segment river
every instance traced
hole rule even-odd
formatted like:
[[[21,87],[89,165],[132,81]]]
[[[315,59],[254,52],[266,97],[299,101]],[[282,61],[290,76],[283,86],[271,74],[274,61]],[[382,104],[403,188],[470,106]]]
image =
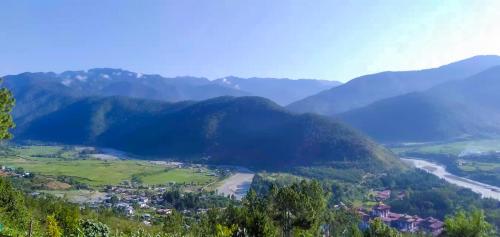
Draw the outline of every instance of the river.
[[[418,159],[410,158],[401,159],[412,164],[417,168],[422,169],[439,177],[445,180],[450,183],[466,188],[471,189],[472,191],[482,195],[482,197],[492,198],[500,201],[500,188],[495,186],[490,185],[454,175],[446,171],[445,167],[441,165],[427,161]]]

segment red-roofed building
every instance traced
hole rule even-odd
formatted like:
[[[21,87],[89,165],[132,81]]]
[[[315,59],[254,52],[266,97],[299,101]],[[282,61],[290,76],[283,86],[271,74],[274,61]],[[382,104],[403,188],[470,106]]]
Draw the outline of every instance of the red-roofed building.
[[[419,224],[419,229],[432,234],[434,236],[438,236],[442,233],[444,224],[443,222],[439,220],[432,217],[430,217],[423,219]]]

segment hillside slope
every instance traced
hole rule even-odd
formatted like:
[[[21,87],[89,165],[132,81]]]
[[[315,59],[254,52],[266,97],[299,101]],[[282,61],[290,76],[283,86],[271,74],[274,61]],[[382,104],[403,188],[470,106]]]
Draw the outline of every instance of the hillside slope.
[[[114,148],[145,156],[153,156],[159,158],[199,159],[204,156],[210,163],[239,165],[262,168],[281,168],[299,165],[330,164],[368,169],[377,167],[383,169],[394,167],[400,167],[401,163],[389,152],[346,126],[321,116],[311,115],[297,115],[290,113],[269,100],[257,97],[221,97],[200,102],[169,103],[141,100],[119,97],[109,98],[89,98],[80,100],[54,112],[36,119],[17,135],[17,139],[28,139],[55,142],[90,145]]]
[[[417,71],[389,72],[385,72],[359,77],[352,80],[340,86],[322,92],[291,104],[286,107],[293,111],[300,112],[311,112],[328,115],[334,115],[365,106],[380,100],[413,92],[423,91],[442,83],[459,79],[463,79],[500,64],[500,56],[478,56],[453,63],[436,68]]]
[[[466,79],[446,83],[435,87],[423,92],[409,94],[395,97],[377,102],[365,107],[344,113],[339,115],[340,119],[361,130],[379,141],[390,142],[413,141],[428,141],[448,139],[470,136],[496,136],[500,134],[500,65]]]

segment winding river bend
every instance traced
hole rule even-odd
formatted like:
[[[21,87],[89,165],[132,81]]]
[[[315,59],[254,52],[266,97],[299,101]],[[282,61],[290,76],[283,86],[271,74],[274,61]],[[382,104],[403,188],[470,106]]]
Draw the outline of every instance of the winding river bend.
[[[402,160],[410,163],[417,168],[422,169],[439,177],[445,180],[450,183],[466,188],[471,189],[472,191],[482,195],[482,197],[492,198],[500,201],[500,187],[493,186],[458,176],[452,174],[446,171],[445,167],[428,161],[417,159],[411,158],[402,158]]]

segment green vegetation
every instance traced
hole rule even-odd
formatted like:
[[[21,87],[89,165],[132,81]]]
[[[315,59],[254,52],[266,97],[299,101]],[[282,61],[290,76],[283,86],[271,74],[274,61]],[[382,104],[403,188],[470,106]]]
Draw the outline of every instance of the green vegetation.
[[[403,146],[398,146],[391,149],[394,152],[398,154],[408,154],[413,153],[433,155],[449,155],[453,156],[466,155],[472,153],[487,153],[491,152],[500,151],[500,139],[483,139],[479,140],[472,140],[452,142],[448,143],[426,144],[410,144]]]
[[[364,107],[348,111],[337,116],[342,120],[378,141],[388,143],[407,142],[448,141],[452,139],[486,137],[500,134],[500,124],[497,119],[500,109],[500,93],[496,93],[500,88],[500,82],[498,78],[500,71],[500,66],[497,65],[462,80],[450,81],[431,88],[413,93],[404,93],[398,96],[376,101]],[[381,92],[370,87],[363,87],[373,92],[379,94]],[[337,101],[330,97],[330,101],[335,101],[334,106],[338,106]]]
[[[66,148],[62,146],[55,146],[57,145],[52,146],[46,145],[29,145],[25,146],[11,146],[6,149],[11,149],[14,153],[24,157],[26,156],[31,157],[51,157],[55,156],[63,158],[66,154],[70,154],[74,157],[76,157],[76,152],[72,152],[68,149],[64,149]]]
[[[313,179],[321,180],[322,187],[327,191],[334,194],[328,197],[328,206],[334,206],[343,203],[352,207],[359,207],[370,208],[376,203],[373,190],[391,190],[392,195],[384,202],[391,206],[391,210],[398,213],[406,213],[412,215],[418,215],[422,217],[434,217],[442,220],[447,216],[460,209],[472,211],[474,207],[484,209],[487,220],[495,226],[500,227],[500,202],[492,199],[481,199],[479,195],[467,189],[452,185],[427,172],[413,169],[402,172],[395,172],[382,174],[362,172],[356,169],[346,169],[339,171],[330,167],[302,167],[291,171],[295,178],[274,178],[281,176],[270,173],[259,173],[255,176],[252,188],[261,193],[266,193],[271,185],[285,186],[302,179],[308,180]],[[398,193],[404,196],[398,199]]]
[[[0,157],[0,165],[16,169],[22,168],[24,171],[57,179],[59,177],[69,177],[72,181],[89,185],[94,187],[108,185],[115,185],[127,180],[131,181],[134,177],[140,179],[141,183],[148,185],[154,185],[172,183],[181,183],[192,184],[200,186],[210,184],[220,179],[214,172],[202,166],[194,168],[169,168],[163,165],[140,160],[102,160],[93,158],[86,153],[81,153],[82,148],[67,146],[31,145],[27,146],[9,145],[2,147],[2,154]]]
[[[449,217],[445,220],[445,233],[444,233],[446,237],[487,237],[495,235],[494,231],[492,227],[485,219],[484,213],[479,210],[475,210],[471,213],[466,213],[462,211],[458,212],[455,216]]]
[[[419,144],[394,147],[392,150],[402,156],[415,157],[432,161],[443,164],[449,172],[459,176],[500,187],[500,139],[483,139],[481,140],[475,140],[455,142],[435,144]]]
[[[8,139],[12,136],[10,132],[10,129],[14,127],[13,117],[11,116],[11,112],[13,108],[15,101],[15,100],[12,94],[8,89],[4,88],[0,88],[0,140]],[[1,77],[0,79],[0,83],[2,81]]]
[[[7,236],[61,237],[65,236],[104,237],[134,237],[141,236],[146,237],[203,236],[214,237],[225,236],[229,237],[246,236],[318,236],[327,231],[334,236],[340,236],[379,237],[418,236],[420,235],[402,234],[387,226],[377,218],[364,230],[359,229],[357,225],[359,221],[358,217],[347,209],[327,208],[327,198],[332,193],[325,193],[320,183],[316,181],[303,181],[282,187],[272,186],[267,194],[259,194],[252,190],[247,195],[242,202],[229,205],[222,208],[212,208],[194,218],[175,211],[153,226],[145,226],[136,221],[121,217],[105,209],[81,209],[77,206],[49,196],[41,198],[33,198],[29,196],[25,196],[14,188],[8,180],[0,177],[0,205],[2,209],[0,221],[6,227],[1,233]],[[476,211],[471,214],[460,212],[455,216],[447,218],[445,226],[445,236],[494,236],[494,231],[486,221],[482,212]]]
[[[401,162],[384,148],[348,127],[325,117],[309,114],[299,115],[291,113],[269,100],[256,97],[222,97],[194,103],[166,103],[119,97],[107,97],[105,98],[88,98],[82,99],[37,118],[16,130],[16,138],[20,140],[30,140],[79,145],[87,145],[112,148],[147,157],[172,158],[226,165],[237,165],[254,168],[277,169],[301,165],[324,164],[336,164],[378,169],[403,168]]]

